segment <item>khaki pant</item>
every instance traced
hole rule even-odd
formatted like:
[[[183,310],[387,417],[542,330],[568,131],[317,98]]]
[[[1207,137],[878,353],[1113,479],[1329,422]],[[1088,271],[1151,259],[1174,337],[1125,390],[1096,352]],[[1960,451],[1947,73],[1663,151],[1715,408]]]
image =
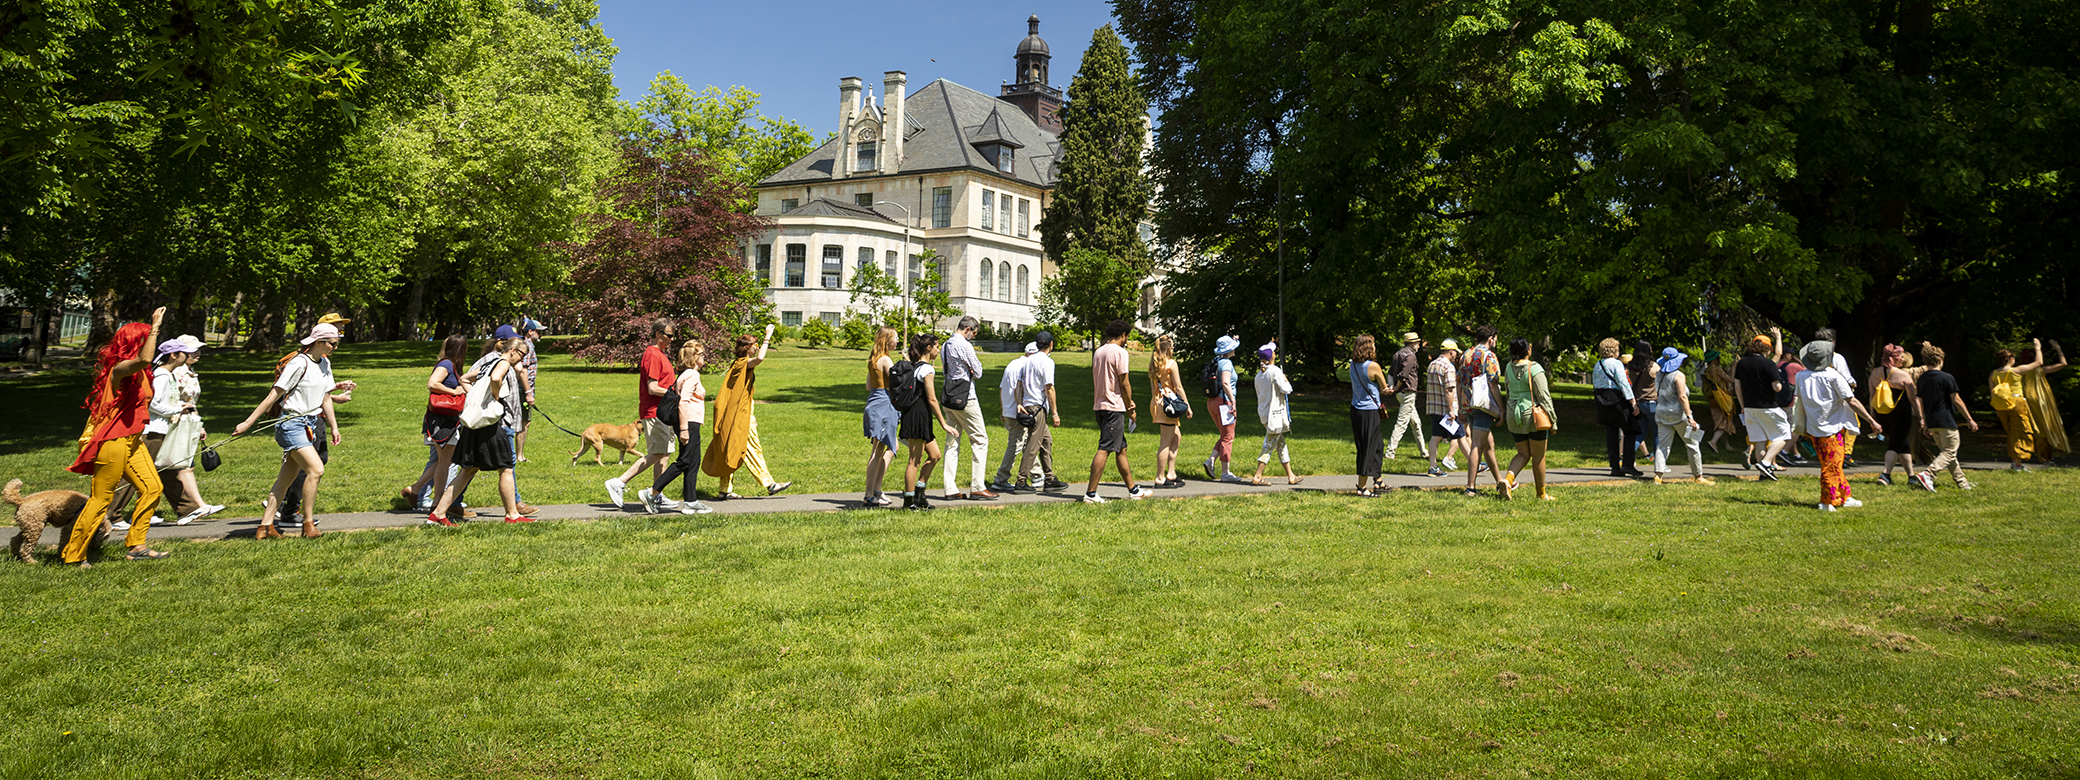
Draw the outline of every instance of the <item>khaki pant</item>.
[[[983,472],[989,447],[989,440],[986,422],[978,400],[971,397],[963,410],[943,408],[946,420],[959,432],[946,442],[942,467],[944,489],[948,493],[964,492],[957,487],[957,473],[963,460],[960,456],[963,442],[967,442],[970,486],[966,492],[978,492],[985,489]]]
[[[188,493],[178,481],[177,476],[180,469],[164,469],[157,472],[162,485],[162,491],[171,491],[171,496],[161,496],[170,499],[176,516],[185,515],[201,508],[201,503]],[[126,481],[119,485],[107,509],[106,518],[111,523],[121,520],[137,490]],[[155,462],[166,437],[162,434],[143,434],[143,445]]]
[[[1385,450],[1386,454],[1392,456],[1398,449],[1399,443],[1405,431],[1415,433],[1414,441],[1419,450],[1419,455],[1428,458],[1426,439],[1422,427],[1422,417],[1417,407],[1417,393],[1411,389],[1396,394],[1397,410],[1395,422]]]
[[[1960,434],[1957,429],[1929,428],[1929,437],[1938,452],[1934,458],[1928,465],[1924,472],[1932,476],[1936,473],[1947,469],[1957,486],[1964,487],[1969,485],[1957,454],[1960,447]]]
[[[750,474],[762,488],[768,488],[775,483],[770,474],[763,457],[756,419],[754,417],[749,424],[747,440],[738,473],[748,470]],[[718,492],[725,495],[731,492],[734,473],[718,478]],[[674,431],[672,440],[676,443],[676,435]]]
[[[1053,477],[1055,473],[1052,460],[1052,428],[1049,417],[1049,411],[1043,407],[1029,407],[1036,419],[1035,426],[1027,437],[1018,472],[1021,476],[1042,473],[1049,477]],[[1040,472],[1034,471],[1037,459]],[[1037,488],[1042,482],[1029,483]]]
[[[1006,445],[995,478],[997,484],[1009,486],[1015,482],[1011,479],[1012,468],[1021,458],[1032,432],[1019,423],[1016,417],[1003,417],[1006,428]],[[1020,474],[1020,481],[1042,482],[1042,475],[1032,472]]]
[[[62,550],[62,560],[69,564],[85,560],[90,539],[101,528],[96,519],[102,518],[113,498],[118,485],[126,480],[137,488],[139,498],[125,542],[126,546],[135,547],[145,543],[152,513],[161,498],[162,486],[151,455],[143,444],[141,434],[103,442],[97,453],[90,497],[74,523]]]

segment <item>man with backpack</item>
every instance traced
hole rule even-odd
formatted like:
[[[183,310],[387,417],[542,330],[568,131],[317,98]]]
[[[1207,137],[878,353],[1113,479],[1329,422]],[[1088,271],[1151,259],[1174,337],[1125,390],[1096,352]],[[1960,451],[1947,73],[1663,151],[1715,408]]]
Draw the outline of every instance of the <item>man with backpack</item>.
[[[993,482],[988,487],[999,493],[1014,491],[1010,476],[1014,461],[1022,456],[1027,440],[1038,423],[1034,415],[1023,414],[1023,373],[1032,356],[1038,353],[1037,344],[1030,342],[1025,345],[1022,355],[1008,364],[1000,378],[1000,415],[1006,430],[1006,446]],[[1021,422],[1022,413],[1027,422]]]
[[[1035,489],[1028,481],[1028,476],[1035,473],[1036,461],[1046,480],[1041,486],[1048,490],[1061,490],[1068,485],[1056,477],[1052,457],[1052,429],[1061,425],[1055,387],[1055,365],[1051,358],[1055,343],[1054,337],[1049,331],[1042,331],[1036,337],[1035,344],[1037,351],[1027,357],[1027,362],[1021,371],[1019,409],[1035,418],[1033,428],[1027,436],[1018,472],[1020,479],[1014,488],[1015,492],[1030,492]]]
[[[661,475],[674,450],[677,434],[675,427],[666,425],[658,420],[658,408],[663,397],[672,390],[676,376],[666,352],[672,345],[674,329],[670,320],[660,318],[652,323],[650,333],[652,340],[638,361],[638,416],[645,442],[645,454],[629,467],[618,477],[607,480],[605,485],[610,501],[616,509],[622,509],[627,481],[647,468],[654,469],[652,480]],[[678,502],[659,496],[656,501],[661,509],[678,510]]]

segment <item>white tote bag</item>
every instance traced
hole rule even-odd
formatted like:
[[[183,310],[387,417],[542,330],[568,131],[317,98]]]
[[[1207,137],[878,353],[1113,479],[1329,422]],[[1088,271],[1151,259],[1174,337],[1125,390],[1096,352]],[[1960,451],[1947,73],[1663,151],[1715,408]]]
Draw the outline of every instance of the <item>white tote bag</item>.
[[[502,403],[496,398],[490,397],[488,391],[492,382],[487,378],[482,378],[471,386],[467,393],[465,405],[459,417],[462,424],[469,429],[480,429],[488,426],[499,420],[505,411]]]

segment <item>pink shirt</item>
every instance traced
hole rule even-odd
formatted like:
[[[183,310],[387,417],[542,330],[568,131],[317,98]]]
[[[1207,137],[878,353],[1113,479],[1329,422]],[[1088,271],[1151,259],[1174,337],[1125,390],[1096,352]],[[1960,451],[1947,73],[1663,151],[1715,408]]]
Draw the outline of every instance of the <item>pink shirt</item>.
[[[1120,345],[1108,343],[1098,348],[1092,358],[1094,393],[1094,410],[1125,412],[1126,408],[1123,393],[1126,375],[1129,369],[1129,355],[1126,349]]]

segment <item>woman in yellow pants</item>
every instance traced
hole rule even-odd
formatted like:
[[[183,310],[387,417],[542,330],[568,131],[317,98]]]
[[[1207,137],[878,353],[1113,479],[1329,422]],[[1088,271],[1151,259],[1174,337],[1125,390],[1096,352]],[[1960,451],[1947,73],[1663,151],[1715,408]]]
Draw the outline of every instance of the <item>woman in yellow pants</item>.
[[[139,495],[125,542],[130,560],[165,558],[168,554],[147,548],[146,538],[152,515],[163,489],[151,454],[142,441],[142,433],[149,421],[149,402],[152,396],[146,350],[156,343],[165,308],[153,312],[151,324],[133,323],[123,326],[99,353],[98,369],[92,388],[83,405],[91,417],[80,440],[81,449],[70,471],[93,477],[90,499],[73,524],[62,551],[62,561],[86,568],[88,547],[112,501],[118,485],[127,479]]]

